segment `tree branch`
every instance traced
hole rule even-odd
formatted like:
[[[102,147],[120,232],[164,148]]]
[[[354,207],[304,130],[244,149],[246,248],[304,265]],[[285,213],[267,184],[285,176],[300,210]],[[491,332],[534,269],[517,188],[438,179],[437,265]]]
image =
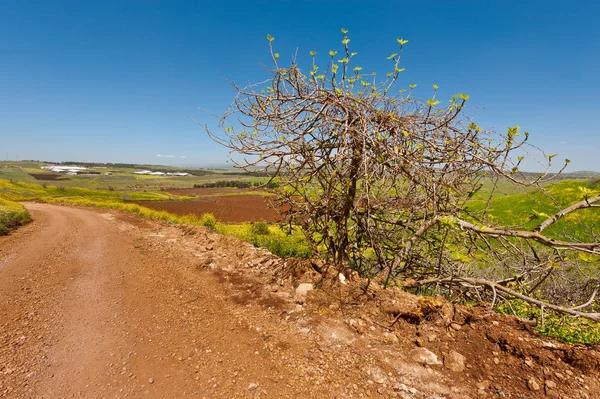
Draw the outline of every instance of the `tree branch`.
[[[587,198],[573,205],[558,212],[549,218],[547,219],[534,229],[536,232],[541,232],[555,222],[568,214],[579,209],[594,207],[593,203],[600,201],[600,195],[588,199]]]

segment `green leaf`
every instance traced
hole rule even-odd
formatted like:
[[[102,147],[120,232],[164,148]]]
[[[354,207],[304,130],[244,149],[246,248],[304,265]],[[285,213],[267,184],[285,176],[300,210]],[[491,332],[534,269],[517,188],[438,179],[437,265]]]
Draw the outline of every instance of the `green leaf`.
[[[342,44],[347,45],[350,41],[351,40],[346,38],[342,40]]]
[[[405,71],[405,68],[395,68],[395,72],[397,73],[401,73],[401,72]]]
[[[390,60],[394,59],[397,55],[397,53],[393,53],[388,57],[386,58],[389,60]]]
[[[269,42],[272,42],[274,39],[274,37],[269,34],[267,34],[266,37]]]
[[[357,72],[362,70],[362,67],[358,66],[352,69]]]
[[[408,40],[401,39],[397,39],[397,40],[400,45],[404,45],[409,42],[408,41]]]
[[[279,53],[274,53],[274,58],[277,59],[281,56],[280,55]]]
[[[440,87],[434,84],[433,87],[434,90],[436,90]]]
[[[411,84],[409,85],[410,89],[413,89],[417,87],[417,85],[415,84]]]
[[[432,107],[437,105],[441,102],[433,99],[429,99],[428,101],[427,99],[427,104],[431,106]]]
[[[329,55],[332,57],[334,57],[337,53],[337,51],[329,51]]]
[[[344,58],[337,61],[340,63],[346,63],[348,62],[348,58],[344,57]]]
[[[317,53],[314,51],[310,51],[310,55],[314,57]]]
[[[342,27],[341,31],[343,34],[347,34],[348,32],[348,30],[347,30],[343,28]]]

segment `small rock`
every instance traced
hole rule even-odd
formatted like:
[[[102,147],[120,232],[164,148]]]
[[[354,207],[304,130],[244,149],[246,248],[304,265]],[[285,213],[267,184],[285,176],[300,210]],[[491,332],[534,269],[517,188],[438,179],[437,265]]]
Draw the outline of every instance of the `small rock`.
[[[557,385],[554,381],[550,380],[546,380],[545,383],[546,390],[547,389],[556,389]]]
[[[412,350],[411,350],[409,354],[412,359],[417,362],[422,364],[433,365],[441,365],[442,363],[434,353],[425,348],[417,348]]]
[[[248,390],[254,390],[258,388],[259,384],[257,383],[250,383],[248,386]]]
[[[450,326],[453,330],[458,331],[463,327],[460,324],[456,323],[451,323]]]
[[[395,334],[386,332],[383,335],[383,342],[388,343],[396,344],[399,343],[399,339],[398,338]]]
[[[405,384],[401,383],[396,383],[393,388],[395,391],[399,392],[401,391],[408,392],[409,389]]]
[[[530,390],[534,391],[538,391],[540,388],[540,387],[537,381],[534,377],[530,377],[527,382],[527,385]]]
[[[154,382],[154,378],[149,378],[148,382],[151,384],[155,383]]]
[[[449,354],[444,357],[444,363],[445,367],[451,370],[456,372],[460,372],[464,371],[465,367],[465,362],[466,358],[461,354],[457,352],[452,350]]]
[[[296,288],[295,293],[295,298],[296,302],[300,303],[304,303],[306,300],[308,293],[314,289],[314,287],[312,283],[302,283]]]

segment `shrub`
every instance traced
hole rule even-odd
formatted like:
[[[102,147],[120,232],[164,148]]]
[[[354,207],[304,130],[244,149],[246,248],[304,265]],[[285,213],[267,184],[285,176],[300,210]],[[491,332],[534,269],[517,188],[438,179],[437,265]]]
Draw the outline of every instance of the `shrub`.
[[[209,228],[214,229],[217,221],[215,216],[211,213],[203,213],[200,219],[201,226],[202,225]]]
[[[252,223],[251,226],[251,233],[255,235],[268,235],[269,233],[269,227],[267,223],[262,221],[260,222]]]
[[[10,231],[12,229],[31,221],[30,215],[22,205],[16,202],[5,200],[0,197],[0,235],[7,235]]]

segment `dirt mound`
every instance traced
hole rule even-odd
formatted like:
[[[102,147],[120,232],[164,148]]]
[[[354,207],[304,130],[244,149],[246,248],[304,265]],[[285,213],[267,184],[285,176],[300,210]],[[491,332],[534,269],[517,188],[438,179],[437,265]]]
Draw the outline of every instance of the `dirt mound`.
[[[377,391],[385,397],[514,397],[591,398],[600,396],[600,348],[563,344],[538,334],[525,322],[517,318],[497,314],[483,306],[469,307],[453,304],[440,297],[419,297],[398,289],[383,289],[375,282],[370,283],[355,276],[348,278],[325,272],[322,264],[304,260],[281,260],[263,250],[247,251],[246,243],[199,229],[182,227],[182,234],[210,241],[210,246],[219,256],[200,266],[210,268],[223,281],[247,288],[232,298],[240,304],[254,303],[279,309],[285,319],[316,335],[341,363],[345,359],[355,367],[362,367]],[[371,361],[350,360],[349,353],[360,354]],[[308,291],[299,296],[298,290],[308,287]]]

